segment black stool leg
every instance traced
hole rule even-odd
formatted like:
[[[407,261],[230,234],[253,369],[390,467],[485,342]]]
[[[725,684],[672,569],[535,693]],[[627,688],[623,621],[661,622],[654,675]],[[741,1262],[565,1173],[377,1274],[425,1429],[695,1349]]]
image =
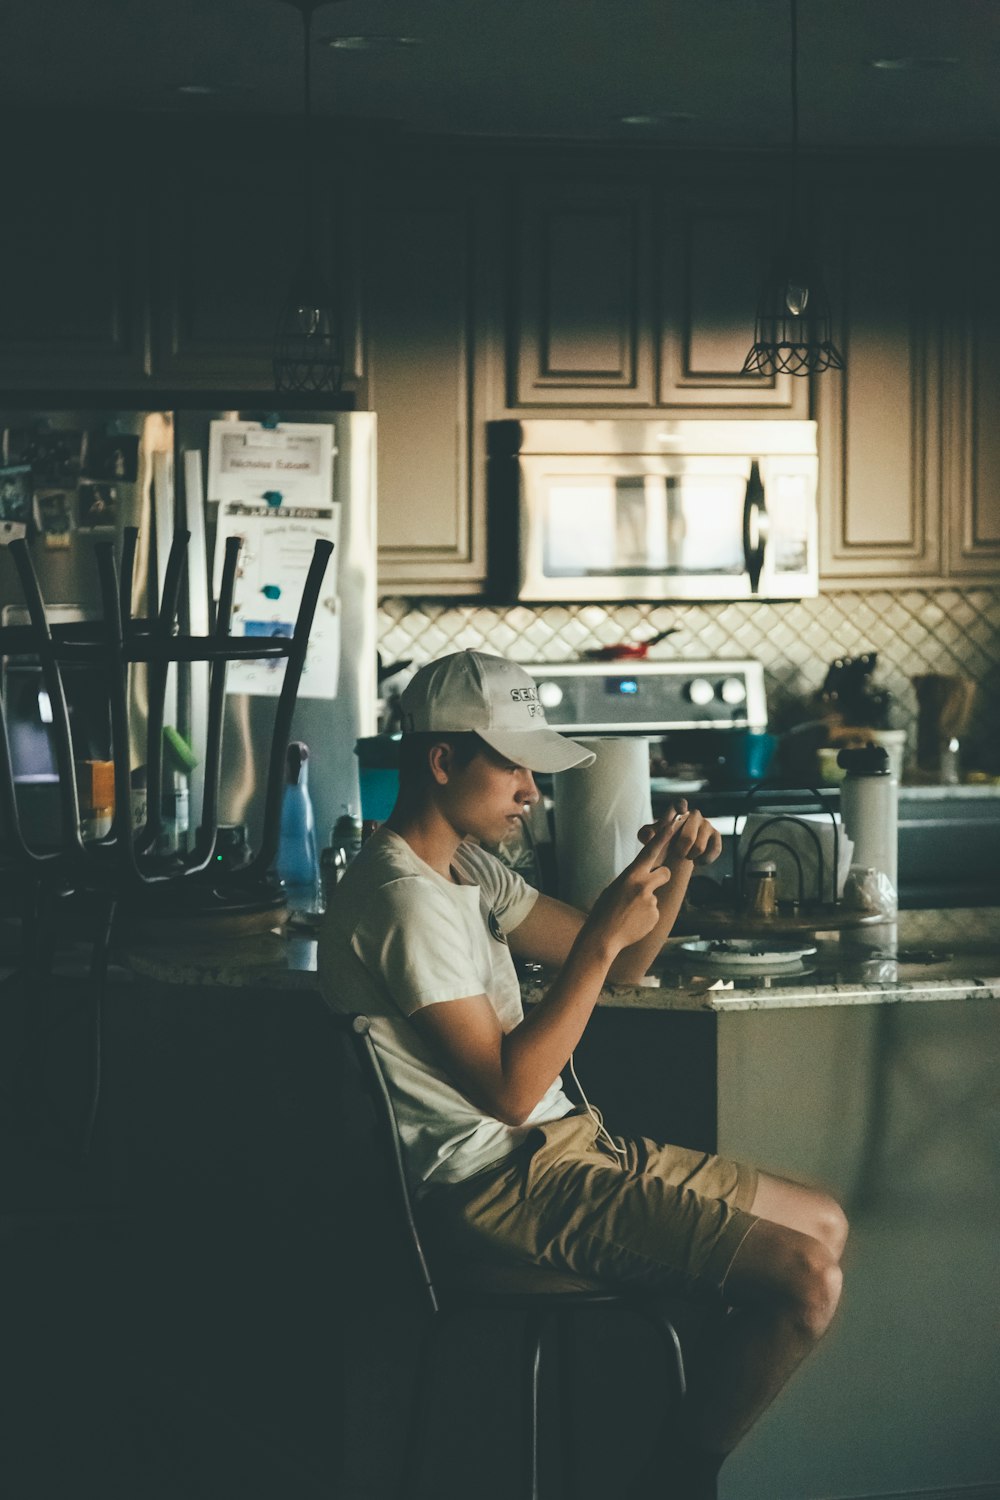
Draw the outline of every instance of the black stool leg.
[[[539,1500],[539,1401],[542,1355],[542,1337],[545,1319],[543,1315],[529,1311],[526,1315],[524,1334],[524,1353],[526,1384],[524,1389],[526,1426],[525,1443],[525,1500]]]
[[[576,1361],[576,1344],[574,1316],[572,1312],[557,1313],[558,1362],[561,1449],[562,1453],[562,1493],[570,1500],[574,1500],[578,1492],[575,1437],[574,1376]]]
[[[94,944],[90,971],[91,1015],[91,1066],[90,1097],[81,1140],[81,1156],[85,1161],[89,1156],[100,1103],[102,1078],[103,1044],[103,1010],[106,993],[109,952],[117,909],[117,896],[112,893],[105,896],[100,929]]]
[[[643,1314],[646,1319],[657,1331],[664,1347],[668,1376],[675,1388],[676,1397],[679,1401],[685,1396],[687,1387],[682,1348],[676,1329],[664,1309],[651,1305],[643,1308]]]
[[[425,1459],[427,1424],[430,1408],[430,1367],[439,1332],[439,1317],[434,1317],[424,1328],[419,1345],[397,1496],[399,1500],[413,1500],[417,1496]]]

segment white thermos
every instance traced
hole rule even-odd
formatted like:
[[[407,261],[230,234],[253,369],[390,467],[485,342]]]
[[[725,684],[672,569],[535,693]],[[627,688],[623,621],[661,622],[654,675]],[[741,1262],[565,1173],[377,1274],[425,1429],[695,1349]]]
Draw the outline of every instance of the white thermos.
[[[894,906],[898,887],[898,780],[891,772],[888,753],[881,745],[870,744],[862,748],[841,750],[837,762],[847,773],[842,784],[840,802],[842,823],[854,846],[852,860],[855,867],[868,868],[886,877],[892,888]]]

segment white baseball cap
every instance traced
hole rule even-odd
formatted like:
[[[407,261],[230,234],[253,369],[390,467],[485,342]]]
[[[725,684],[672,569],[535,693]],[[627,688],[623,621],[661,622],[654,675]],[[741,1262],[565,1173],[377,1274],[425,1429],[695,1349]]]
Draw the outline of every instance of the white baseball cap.
[[[533,771],[551,773],[591,764],[596,756],[581,745],[548,727],[534,680],[517,664],[501,657],[465,649],[438,659],[418,670],[400,696],[403,730],[407,732],[476,733],[487,745],[511,761]]]

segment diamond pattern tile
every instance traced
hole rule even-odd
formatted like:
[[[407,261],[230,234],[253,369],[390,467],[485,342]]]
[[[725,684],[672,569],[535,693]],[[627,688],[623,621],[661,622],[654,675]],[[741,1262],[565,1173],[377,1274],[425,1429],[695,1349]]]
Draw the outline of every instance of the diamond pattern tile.
[[[908,731],[910,756],[915,750],[916,700],[911,678],[925,671],[971,676],[980,687],[963,750],[963,760],[1000,773],[1000,588],[840,592],[815,599],[772,605],[740,603],[671,606],[646,604],[524,607],[451,606],[427,600],[385,599],[380,603],[379,646],[386,661],[411,656],[418,664],[456,648],[488,649],[524,661],[574,661],[584,648],[648,636],[673,624],[681,630],[653,649],[653,657],[755,656],[764,664],[771,718],[777,729],[808,716],[811,698],[821,685],[829,662],[838,655],[878,652],[877,682],[893,695],[893,724]]]

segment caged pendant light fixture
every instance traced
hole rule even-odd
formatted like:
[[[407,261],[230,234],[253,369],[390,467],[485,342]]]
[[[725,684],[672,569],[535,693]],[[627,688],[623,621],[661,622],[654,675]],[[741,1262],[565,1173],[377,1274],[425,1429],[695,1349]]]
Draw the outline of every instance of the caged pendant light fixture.
[[[754,341],[742,367],[745,374],[768,375],[783,373],[802,376],[843,367],[843,358],[832,339],[829,300],[821,272],[801,224],[798,198],[799,176],[798,143],[798,45],[797,0],[790,0],[791,40],[791,187],[786,238],[782,249],[774,257],[760,293],[756,311]]]
[[[316,252],[315,191],[316,159],[311,100],[311,25],[314,11],[327,0],[283,0],[299,11],[303,21],[304,100],[303,119],[303,211],[301,256],[279,314],[273,349],[273,377],[277,392],[334,393],[340,390],[344,363],[342,331],[338,311]]]

